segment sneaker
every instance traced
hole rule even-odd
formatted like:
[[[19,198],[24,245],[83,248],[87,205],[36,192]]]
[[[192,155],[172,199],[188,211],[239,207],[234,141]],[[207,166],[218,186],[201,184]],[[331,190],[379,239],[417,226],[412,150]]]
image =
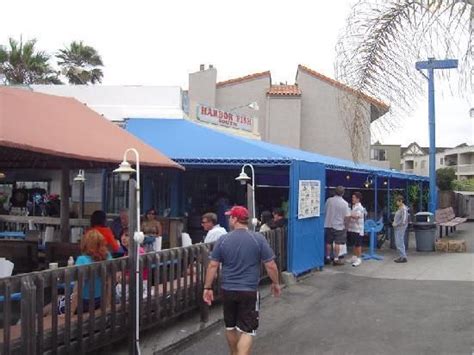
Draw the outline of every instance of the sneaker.
[[[325,258],[324,264],[327,265],[331,264],[331,259],[329,258]]]
[[[360,266],[362,262],[361,258],[356,258],[356,259],[352,264],[353,267],[356,267]]]
[[[343,260],[334,260],[333,263],[334,266],[340,266],[345,264]]]
[[[407,262],[407,258],[400,257],[396,259],[393,261],[396,263],[405,263]]]
[[[350,263],[353,263],[357,261],[358,257],[354,255],[353,255],[351,259],[350,258]]]

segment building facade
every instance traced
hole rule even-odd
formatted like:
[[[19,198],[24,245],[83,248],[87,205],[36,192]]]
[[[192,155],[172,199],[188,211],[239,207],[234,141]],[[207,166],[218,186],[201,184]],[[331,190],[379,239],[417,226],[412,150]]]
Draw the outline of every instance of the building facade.
[[[385,168],[390,169],[400,170],[401,152],[401,145],[393,145],[381,144],[379,141],[371,145],[370,156],[370,161],[371,165],[377,166]]]
[[[217,70],[211,66],[206,69],[202,65],[200,71],[189,74],[189,115],[191,119],[199,119],[197,113],[200,106],[205,105],[229,112],[235,112],[255,119],[255,134],[265,141],[336,157],[352,160],[352,154],[349,136],[345,126],[346,119],[344,110],[341,110],[341,100],[347,96],[362,95],[354,90],[305,66],[299,65],[297,70],[295,83],[290,85],[286,84],[273,85],[270,71],[253,74],[217,83]],[[385,103],[362,94],[365,116],[363,129],[364,143],[360,160],[364,162],[370,162],[370,124],[388,111],[389,107]],[[252,110],[249,103],[257,103],[258,111]]]
[[[474,145],[462,144],[453,148],[437,148],[436,159],[436,169],[448,167],[454,169],[458,180],[469,179],[474,178]],[[423,176],[429,176],[429,149],[425,147],[421,147],[416,143],[412,143],[406,148],[402,148],[401,166],[403,171]]]

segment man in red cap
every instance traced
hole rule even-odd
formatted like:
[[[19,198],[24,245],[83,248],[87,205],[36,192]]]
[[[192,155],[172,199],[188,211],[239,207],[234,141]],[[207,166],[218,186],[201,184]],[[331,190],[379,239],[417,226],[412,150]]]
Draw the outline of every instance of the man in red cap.
[[[226,336],[231,353],[242,355],[250,353],[253,338],[256,334],[259,318],[259,297],[257,289],[260,277],[260,266],[262,262],[272,282],[271,288],[272,294],[276,297],[280,296],[279,274],[277,266],[274,260],[275,256],[267,241],[262,234],[254,232],[248,230],[248,224],[249,214],[247,208],[240,206],[235,206],[225,214],[229,216],[229,222],[233,231],[223,236],[217,241],[210,257],[210,261],[207,271],[203,295],[204,301],[210,305],[214,299],[212,286],[220,263],[222,263],[222,281],[224,320],[226,328]]]

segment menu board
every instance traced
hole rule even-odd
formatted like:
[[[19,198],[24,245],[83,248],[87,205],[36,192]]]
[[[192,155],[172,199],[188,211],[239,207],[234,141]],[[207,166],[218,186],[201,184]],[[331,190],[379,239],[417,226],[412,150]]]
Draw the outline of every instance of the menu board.
[[[321,184],[320,180],[299,180],[298,218],[301,219],[315,217],[320,217],[320,200]]]

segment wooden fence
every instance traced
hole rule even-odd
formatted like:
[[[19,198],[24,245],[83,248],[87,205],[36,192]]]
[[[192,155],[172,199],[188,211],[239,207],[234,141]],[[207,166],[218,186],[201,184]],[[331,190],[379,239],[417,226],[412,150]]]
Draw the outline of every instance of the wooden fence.
[[[31,273],[0,279],[0,353],[5,354],[20,354],[24,355],[48,353],[57,354],[82,353],[93,351],[110,344],[127,338],[131,325],[129,295],[129,258],[120,258],[86,265],[68,267]],[[201,320],[206,321],[208,308],[202,303],[202,291],[207,263],[213,244],[199,244],[186,247],[176,248],[140,256],[140,278],[144,280],[140,285],[140,328],[145,329],[169,322],[186,313],[201,309]],[[286,230],[277,230],[264,233],[274,251],[281,271],[286,269]],[[215,285],[217,294],[219,296],[219,285]]]

